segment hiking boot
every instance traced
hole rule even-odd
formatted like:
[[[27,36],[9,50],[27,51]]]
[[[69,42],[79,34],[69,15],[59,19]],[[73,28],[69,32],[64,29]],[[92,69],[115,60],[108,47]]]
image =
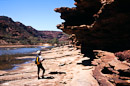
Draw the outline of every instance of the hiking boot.
[[[37,78],[40,79],[40,77]]]
[[[44,79],[44,76],[42,76],[42,79]]]

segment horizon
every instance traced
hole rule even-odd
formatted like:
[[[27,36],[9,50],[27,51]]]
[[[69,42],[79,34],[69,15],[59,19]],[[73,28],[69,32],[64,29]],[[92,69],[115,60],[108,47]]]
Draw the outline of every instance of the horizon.
[[[0,0],[1,5],[0,12],[0,16],[6,16],[10,18],[15,22],[20,22],[26,26],[30,26],[39,31],[62,31],[58,29],[57,29],[56,25],[61,23],[65,21],[64,20],[60,18],[60,14],[55,12],[54,10],[55,8],[66,7],[75,7],[74,4],[74,0],[53,0],[55,1],[47,0],[43,1],[39,0],[35,1],[36,0],[27,0],[29,1],[25,0],[20,1],[14,0]]]

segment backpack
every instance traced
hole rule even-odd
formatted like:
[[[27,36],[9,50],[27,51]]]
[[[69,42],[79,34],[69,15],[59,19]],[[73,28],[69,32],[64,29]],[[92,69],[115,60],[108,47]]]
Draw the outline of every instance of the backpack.
[[[35,64],[39,65],[40,64],[39,60],[39,56],[36,56],[35,63]]]

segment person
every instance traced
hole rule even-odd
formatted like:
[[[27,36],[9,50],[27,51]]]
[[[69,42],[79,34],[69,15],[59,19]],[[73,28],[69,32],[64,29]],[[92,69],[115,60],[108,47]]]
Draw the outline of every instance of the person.
[[[38,50],[36,53],[37,53],[36,59],[38,59],[37,65],[38,71],[37,70],[38,78],[39,79],[40,79],[39,75],[40,71],[41,68],[43,70],[42,77],[43,79],[44,77],[45,70],[44,67],[42,65],[42,61],[46,59],[43,59],[42,55],[41,57],[41,51]]]

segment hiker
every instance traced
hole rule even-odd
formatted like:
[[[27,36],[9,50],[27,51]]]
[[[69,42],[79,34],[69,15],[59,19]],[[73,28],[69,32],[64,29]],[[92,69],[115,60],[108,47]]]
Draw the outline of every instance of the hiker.
[[[36,61],[36,62],[38,70],[37,75],[38,73],[38,79],[40,79],[39,75],[40,71],[40,67],[43,71],[42,76],[43,79],[44,77],[45,70],[44,67],[43,67],[41,62],[46,59],[43,59],[41,55],[41,51],[37,51],[36,54],[37,52]]]

